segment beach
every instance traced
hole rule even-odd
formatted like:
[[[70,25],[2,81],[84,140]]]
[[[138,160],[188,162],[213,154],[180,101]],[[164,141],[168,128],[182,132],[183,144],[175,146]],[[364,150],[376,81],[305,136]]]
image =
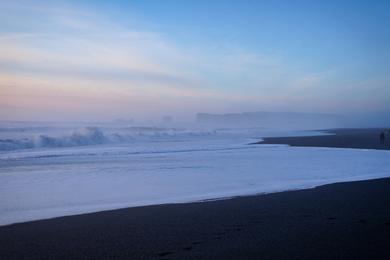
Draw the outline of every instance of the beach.
[[[156,259],[195,260],[255,260],[390,259],[390,1],[305,1],[235,0],[102,1],[54,0],[50,1],[0,0],[0,260]]]
[[[2,259],[132,259],[370,259],[390,259],[388,247],[390,240],[390,178],[371,180],[347,182],[326,185],[310,189],[238,197],[230,199],[189,203],[145,206],[49,219],[9,225],[0,227],[0,243]],[[343,130],[339,133],[332,130],[337,135],[289,138],[303,142],[308,139],[313,146],[321,146],[313,142],[311,138],[329,143],[328,138],[342,138],[350,141],[345,147],[375,148],[368,145],[361,147],[362,140],[353,136],[358,132],[370,140],[374,130]],[[269,138],[264,142],[275,143],[282,138]]]
[[[324,131],[330,135],[318,136],[292,137],[276,137],[266,138],[257,144],[287,144],[291,146],[310,147],[322,147],[345,148],[371,149],[382,150],[390,150],[390,134],[386,135],[385,143],[382,144],[379,137],[382,132],[388,133],[386,128],[366,128],[364,129],[333,129]]]
[[[0,227],[0,239],[2,259],[113,259],[117,258],[134,259],[389,259],[390,253],[388,247],[390,239],[390,179],[373,180],[326,185],[313,189],[294,191],[208,202],[140,207],[38,221]]]

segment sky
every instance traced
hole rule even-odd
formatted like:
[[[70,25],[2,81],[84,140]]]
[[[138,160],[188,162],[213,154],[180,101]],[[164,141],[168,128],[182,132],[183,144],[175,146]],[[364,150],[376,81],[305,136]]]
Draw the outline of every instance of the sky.
[[[232,1],[174,0],[112,1],[41,1],[1,0],[0,5],[0,120],[65,121],[108,121],[117,119],[156,120],[169,114],[176,120],[192,120],[197,112],[224,113],[255,111],[285,111],[341,114],[390,113],[390,1],[261,1]]]

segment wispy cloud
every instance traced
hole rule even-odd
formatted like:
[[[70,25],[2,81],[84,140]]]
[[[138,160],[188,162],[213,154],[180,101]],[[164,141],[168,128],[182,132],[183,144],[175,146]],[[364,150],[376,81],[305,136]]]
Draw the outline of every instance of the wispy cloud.
[[[79,115],[104,114],[108,118],[117,117],[121,113],[138,113],[143,116],[152,113],[194,113],[208,109],[217,112],[223,112],[232,109],[284,109],[297,108],[327,106],[340,107],[349,103],[338,98],[338,94],[354,90],[355,103],[359,98],[359,93],[367,93],[373,85],[372,81],[346,81],[339,78],[344,73],[342,69],[334,68],[324,70],[302,69],[295,60],[288,59],[279,52],[261,52],[230,43],[220,47],[177,44],[172,36],[165,33],[145,30],[139,27],[120,23],[113,17],[99,11],[84,8],[76,3],[68,4],[64,2],[45,2],[13,1],[0,3],[0,96],[0,102],[6,107],[25,107],[26,117],[34,117],[44,110],[43,106],[49,104],[65,111],[71,103],[72,109],[79,108],[84,111]],[[379,93],[386,87],[390,80],[384,79],[381,83],[375,82]],[[92,113],[92,109],[86,109],[85,103],[102,113]],[[8,117],[19,116],[21,112],[17,115],[10,110]]]

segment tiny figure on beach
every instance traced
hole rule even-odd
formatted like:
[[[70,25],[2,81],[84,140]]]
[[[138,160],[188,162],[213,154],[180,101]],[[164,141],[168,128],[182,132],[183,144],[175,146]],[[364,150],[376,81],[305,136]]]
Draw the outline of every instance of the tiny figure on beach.
[[[380,137],[380,143],[383,144],[385,143],[385,133],[383,132],[381,132]]]

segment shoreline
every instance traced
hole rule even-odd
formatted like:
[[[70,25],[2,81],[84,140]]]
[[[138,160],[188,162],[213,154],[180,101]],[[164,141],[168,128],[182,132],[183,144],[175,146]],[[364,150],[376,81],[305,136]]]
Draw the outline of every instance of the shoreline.
[[[317,186],[313,188],[293,190],[262,194],[247,195],[184,203],[176,203],[133,207],[39,220],[0,226],[0,247],[3,259],[77,259],[108,258],[145,259],[385,259],[390,259],[390,251],[388,247],[390,240],[390,177],[373,179],[341,182]],[[293,139],[292,146],[312,146],[320,144],[335,145],[323,147],[336,147],[353,148],[370,146],[362,149],[375,149],[372,145],[374,129],[341,129],[334,135],[328,136],[265,138],[266,142],[284,141],[288,138]]]
[[[387,131],[387,128],[369,128],[365,129],[335,129],[323,130],[324,133],[329,133],[332,135],[310,136],[288,137],[273,137],[265,138],[261,141],[252,144],[285,144],[298,147],[318,147],[341,148],[369,149],[384,150],[390,150],[390,135],[386,134],[385,144],[381,144],[380,141],[379,136],[382,131]]]
[[[310,189],[273,193],[232,198],[227,200],[148,206],[115,210],[27,222],[0,227],[0,245],[5,259],[31,259],[54,258],[58,259],[113,258],[156,259],[257,259],[262,256],[267,259],[283,259],[287,258],[322,259],[338,258],[351,259],[358,257],[365,259],[372,257],[383,259],[390,257],[390,253],[387,248],[390,241],[390,178],[329,184]]]
[[[131,207],[203,200],[309,188],[320,185],[337,182],[389,177],[390,169],[387,151],[367,151],[354,149],[292,148],[287,145],[255,146],[245,144],[248,139],[240,138],[240,144],[229,147],[229,139],[222,142],[223,149],[201,149],[199,153],[191,149],[180,152],[144,155],[117,155],[116,151],[108,155],[98,150],[97,156],[77,156],[63,157],[23,158],[16,160],[3,161],[2,170],[13,174],[2,174],[3,199],[1,205],[0,224],[4,225],[21,222]]]

